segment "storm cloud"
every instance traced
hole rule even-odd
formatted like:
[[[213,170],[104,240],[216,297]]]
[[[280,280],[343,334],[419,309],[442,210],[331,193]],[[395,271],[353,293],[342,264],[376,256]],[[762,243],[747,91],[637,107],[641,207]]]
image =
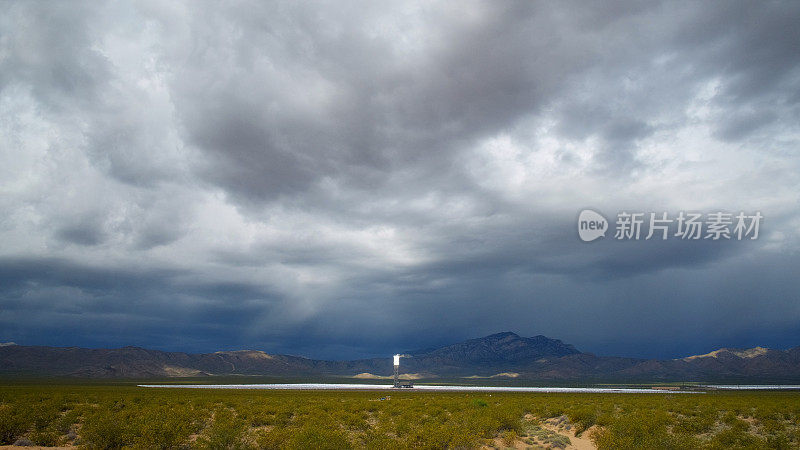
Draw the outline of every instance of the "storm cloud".
[[[98,346],[138,345],[171,350],[204,351],[243,348],[329,358],[372,356],[447,343],[504,330],[563,339],[583,351],[646,357],[678,357],[726,346],[800,346],[800,141],[800,2],[319,2],[12,2],[0,6],[0,319],[0,339],[25,344]],[[618,212],[761,212],[764,218],[758,240],[660,240],[580,242],[576,233],[577,213],[591,207],[613,220]]]

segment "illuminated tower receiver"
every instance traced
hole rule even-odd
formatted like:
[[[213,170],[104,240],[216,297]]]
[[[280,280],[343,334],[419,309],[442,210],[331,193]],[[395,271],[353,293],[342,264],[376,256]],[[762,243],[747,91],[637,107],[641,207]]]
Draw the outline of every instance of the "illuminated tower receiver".
[[[400,356],[399,354],[395,354],[393,358],[394,366],[394,385],[395,389],[400,387],[399,378],[399,372]]]

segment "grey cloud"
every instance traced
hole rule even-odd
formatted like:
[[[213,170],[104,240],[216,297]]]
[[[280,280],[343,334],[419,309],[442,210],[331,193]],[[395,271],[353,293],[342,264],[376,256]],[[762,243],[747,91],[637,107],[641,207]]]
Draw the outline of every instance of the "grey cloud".
[[[620,120],[606,125],[603,134],[606,139],[612,142],[629,141],[646,137],[652,133],[652,127],[642,121],[634,119],[629,119],[625,120]]]
[[[741,114],[734,114],[723,123],[721,125],[717,131],[717,136],[724,141],[738,141],[759,129],[775,121],[777,117],[775,113],[771,111],[760,111]]]
[[[14,3],[9,5],[3,20],[5,56],[0,64],[2,75],[0,86],[6,87],[22,80],[32,88],[37,98],[51,108],[62,110],[77,104],[88,106],[97,99],[97,88],[109,75],[105,58],[90,47],[94,38],[88,30],[93,16],[93,11],[89,4],[34,4]]]
[[[718,135],[725,140],[740,140],[757,128],[774,121],[778,116],[785,120],[797,114],[791,111],[797,103],[795,94],[800,86],[796,50],[800,44],[800,34],[793,24],[800,11],[797,4],[792,2],[773,2],[760,5],[743,2],[732,4],[715,14],[698,14],[686,21],[681,32],[675,41],[678,47],[685,50],[684,55],[693,62],[697,74],[708,78],[717,77],[723,81],[715,101],[722,109],[722,114],[717,118],[719,122]],[[750,110],[747,120],[738,111],[746,107]]]
[[[331,31],[320,16],[299,23],[272,12],[270,6],[248,6],[248,15],[265,19],[261,26],[241,30],[231,39],[204,39],[203,59],[191,62],[174,81],[180,97],[176,98],[190,139],[214,158],[206,175],[216,183],[249,198],[271,200],[278,194],[307,189],[310,183],[325,175],[350,182],[373,178],[400,168],[439,167],[489,130],[511,126],[520,115],[535,113],[559,87],[559,78],[586,64],[576,43],[544,39],[554,25],[548,20],[551,13],[526,6],[495,9],[483,5],[481,19],[465,23],[443,16],[444,24],[436,30],[426,30],[440,44],[401,56],[391,48],[393,36],[365,37],[370,20],[353,22],[346,30]],[[207,58],[223,59],[247,59],[242,76],[250,83],[225,82],[224,64],[208,64]],[[287,55],[286,42],[273,39],[285,33],[297,37],[305,45],[299,55]],[[315,89],[323,91],[315,111],[301,116],[302,101],[314,102]],[[236,16],[224,15],[218,19],[222,31]],[[260,53],[253,54],[253,43],[260,45]],[[284,70],[276,80],[278,66]],[[313,62],[304,58],[310,52]],[[207,20],[204,15],[193,20]]]
[[[85,223],[80,225],[62,227],[57,232],[57,237],[65,241],[80,245],[90,246],[100,244],[104,239],[104,234],[103,230],[96,227],[88,226]]]
[[[141,332],[168,333],[167,329],[188,330],[187,340],[201,339],[207,344],[217,338],[229,343],[241,342],[237,331],[250,325],[253,318],[280,303],[281,299],[278,295],[262,287],[244,283],[197,281],[187,285],[183,280],[189,274],[170,268],[151,268],[143,270],[93,267],[56,259],[4,258],[0,261],[0,279],[3,287],[0,291],[0,310],[4,311],[2,322],[5,334],[24,336],[28,342],[40,339],[40,329],[49,328],[65,334],[78,333],[67,340],[77,346],[79,339],[90,341],[105,334],[113,342],[124,345],[126,339],[164,348],[171,347],[153,336],[142,341]],[[196,350],[201,347],[190,347],[186,350]]]
[[[363,356],[440,344],[506,329],[561,338],[585,350],[658,357],[698,351],[701,341],[727,345],[798,344],[795,263],[800,182],[797,177],[798,8],[796,2],[746,3],[396,3],[142,3],[134,4],[12,2],[0,21],[0,207],[9,212],[0,219],[0,326],[0,340],[48,344],[17,323],[22,319],[73,345],[134,344],[196,350],[243,347],[327,357]],[[575,212],[588,205],[603,211],[693,208],[761,209],[769,221],[756,242],[580,242],[575,235]]]

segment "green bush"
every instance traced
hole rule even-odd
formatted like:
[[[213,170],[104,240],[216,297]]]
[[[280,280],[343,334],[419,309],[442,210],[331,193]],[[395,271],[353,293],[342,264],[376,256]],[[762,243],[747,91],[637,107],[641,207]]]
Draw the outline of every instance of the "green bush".
[[[82,443],[86,448],[93,449],[118,449],[134,444],[135,432],[131,417],[127,414],[111,408],[106,409],[104,408],[96,411],[85,419],[81,432]]]
[[[503,444],[510,447],[514,445],[519,438],[518,434],[514,430],[504,431],[501,435],[501,437]]]
[[[635,395],[495,393],[480,396],[470,393],[404,391],[392,393],[391,399],[380,400],[384,393],[354,392],[146,389],[126,384],[45,386],[41,385],[0,386],[0,443],[9,444],[22,437],[40,445],[78,443],[85,448],[177,449],[190,448],[228,449],[247,448],[280,449],[311,448],[475,448],[493,443],[495,439],[520,435],[529,446],[539,438],[554,446],[563,446],[561,436],[536,426],[536,422],[522,419],[529,413],[543,420],[566,415],[578,432],[594,424],[599,427],[594,439],[601,448],[695,449],[748,448],[800,448],[800,392],[719,392],[696,396],[649,394]]]
[[[25,433],[32,424],[16,410],[10,405],[4,404],[0,404],[0,444],[11,444]]]
[[[247,448],[244,437],[247,426],[246,422],[229,409],[228,408],[216,410],[214,415],[212,424],[204,431],[204,435],[196,441],[199,448],[209,450],[234,450]]]
[[[489,404],[485,401],[481,399],[473,399],[471,403],[473,405],[471,406],[480,407],[487,407],[488,405]]]
[[[197,431],[199,427],[192,411],[168,406],[159,405],[153,408],[148,408],[136,417],[133,447],[147,449],[158,449],[163,450],[180,448],[185,446],[191,434]]]
[[[284,428],[277,428],[277,427],[270,430],[260,430],[255,433],[254,441],[255,441],[257,447],[262,450],[275,450],[288,448],[289,442],[291,440],[292,434],[291,430]]]
[[[672,422],[667,413],[660,411],[654,411],[640,410],[624,416],[620,417],[603,430],[595,434],[595,441],[599,449],[681,449],[686,444],[681,442],[681,438],[668,434],[667,426]]]
[[[333,450],[340,450],[352,448],[351,444],[344,433],[328,425],[319,424],[308,424],[301,429],[297,434],[292,437],[289,443],[289,448],[302,449]]]
[[[48,431],[35,431],[30,434],[29,438],[34,445],[41,446],[45,446],[49,447],[56,446],[60,443],[60,439],[61,435],[57,432],[53,430]]]
[[[569,419],[575,426],[575,433],[581,433],[596,423],[597,417],[597,413],[594,406],[584,406],[577,408],[568,410],[567,415]]]
[[[731,427],[720,432],[714,435],[707,448],[718,450],[727,449],[762,449],[766,448],[766,440],[760,438],[748,433],[740,427]]]

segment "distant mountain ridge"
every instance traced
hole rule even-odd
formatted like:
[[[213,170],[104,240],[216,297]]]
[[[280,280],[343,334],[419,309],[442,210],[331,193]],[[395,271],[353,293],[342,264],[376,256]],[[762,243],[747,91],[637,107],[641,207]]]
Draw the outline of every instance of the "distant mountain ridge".
[[[409,352],[411,356],[437,358],[443,361],[462,363],[466,361],[479,364],[500,362],[516,362],[545,357],[558,357],[581,353],[571,345],[565,344],[561,341],[540,335],[530,338],[522,337],[512,332],[501,332],[481,338],[473,339],[439,348],[420,352]]]
[[[497,373],[527,365],[538,360],[561,357],[580,353],[577,349],[558,340],[539,335],[531,338],[522,337],[512,332],[501,332],[477,339],[473,339],[439,348],[406,353],[411,357],[403,361],[403,365],[409,367],[409,370],[445,374],[460,374],[465,370],[471,371],[475,374],[484,374]]]
[[[438,348],[406,352],[401,364],[402,372],[423,378],[456,377],[510,377],[527,380],[563,380],[698,381],[715,380],[756,381],[800,381],[800,346],[786,351],[758,347],[751,349],[721,349],[705,354],[670,360],[662,360],[599,356],[581,352],[571,345],[543,336],[523,337],[511,332],[503,332]],[[72,347],[25,346],[9,344],[0,346],[0,375],[27,375],[99,378],[150,378],[233,375],[296,376],[353,376],[360,374],[361,378],[387,376],[392,372],[390,357],[345,361],[325,361],[253,350],[228,351],[200,354],[151,350],[135,347],[112,349],[91,349]]]

